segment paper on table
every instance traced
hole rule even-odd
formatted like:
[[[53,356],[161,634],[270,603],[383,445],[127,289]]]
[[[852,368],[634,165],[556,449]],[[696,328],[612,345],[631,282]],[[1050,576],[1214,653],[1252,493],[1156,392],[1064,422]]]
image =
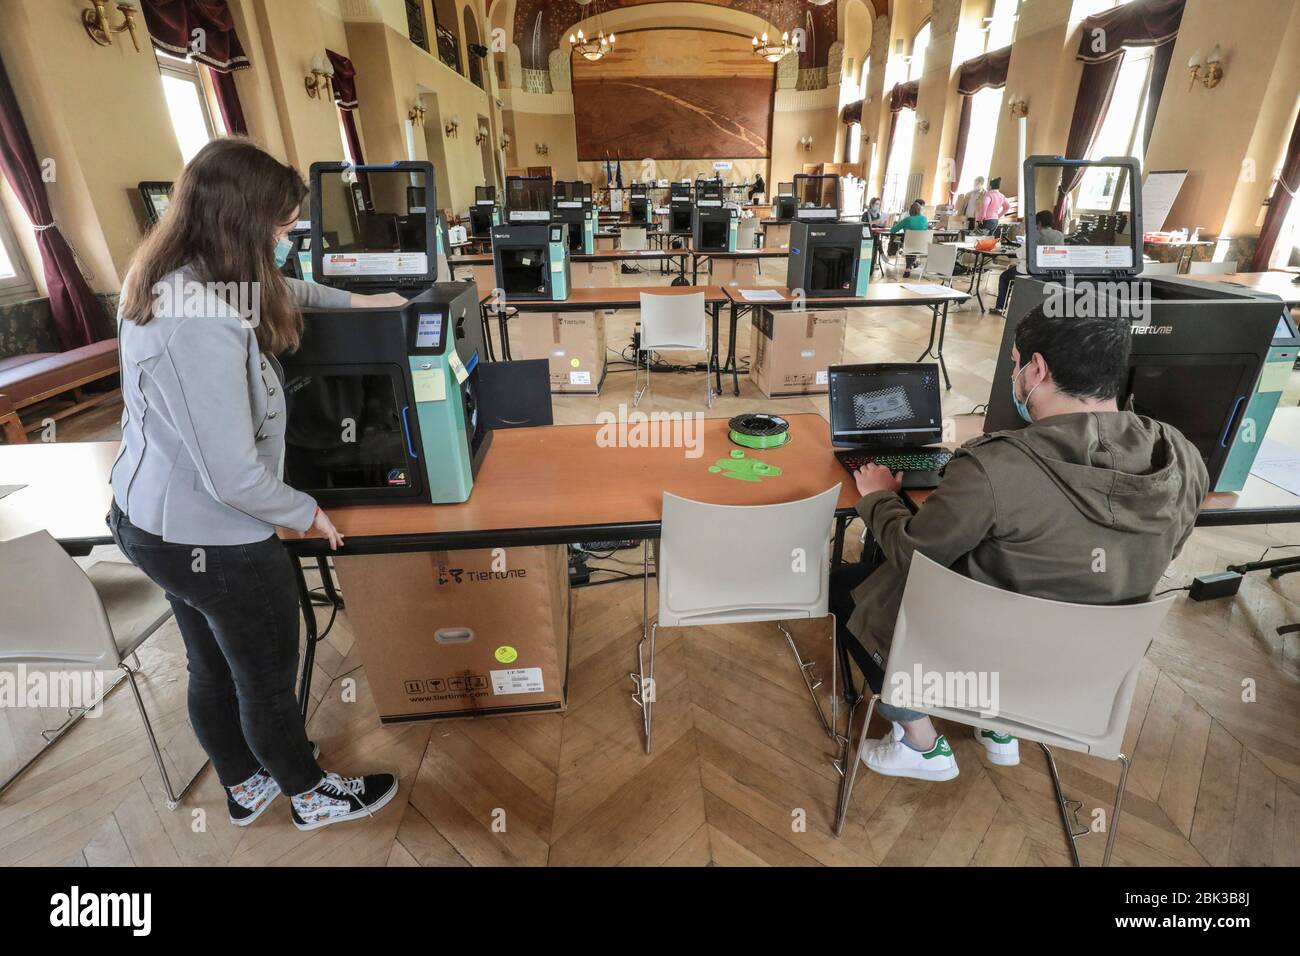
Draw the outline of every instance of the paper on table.
[[[943,285],[936,284],[914,283],[903,283],[903,288],[918,294],[930,296],[953,293],[955,290]]]
[[[761,290],[739,289],[740,294],[746,301],[757,302],[777,302],[784,301],[783,296],[777,290]]]
[[[1262,443],[1250,470],[1250,474],[1296,495],[1300,495],[1300,451],[1276,441],[1265,438]]]

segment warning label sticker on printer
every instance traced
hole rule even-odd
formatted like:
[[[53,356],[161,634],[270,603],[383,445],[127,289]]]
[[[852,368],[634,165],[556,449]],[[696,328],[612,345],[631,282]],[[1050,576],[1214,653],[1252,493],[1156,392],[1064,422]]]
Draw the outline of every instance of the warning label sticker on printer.
[[[492,670],[490,673],[494,695],[502,695],[540,693],[545,691],[543,673],[540,667],[502,670]]]
[[[570,384],[588,386],[592,384],[590,371],[573,371],[569,373]]]
[[[330,253],[324,255],[322,261],[322,273],[328,276],[423,275],[428,272],[428,258],[426,253]]]

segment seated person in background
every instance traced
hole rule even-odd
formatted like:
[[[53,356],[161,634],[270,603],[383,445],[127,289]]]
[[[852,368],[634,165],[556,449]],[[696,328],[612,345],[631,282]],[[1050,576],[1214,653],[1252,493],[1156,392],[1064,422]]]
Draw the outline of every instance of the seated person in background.
[[[884,224],[885,218],[882,207],[880,197],[875,197],[870,200],[867,208],[864,213],[864,221],[873,226],[880,226]]]
[[[995,307],[991,310],[993,314],[1004,315],[1013,283],[1017,274],[1026,275],[1025,254],[1026,245],[1022,243],[1017,252],[1017,261],[1014,267],[1005,269],[999,278],[997,297]],[[1035,215],[1036,244],[1064,244],[1064,234],[1053,227],[1053,213],[1049,210],[1041,210]]]
[[[755,202],[757,197],[764,196],[766,189],[765,182],[761,173],[758,173],[754,182],[749,189],[748,198],[751,204]]]
[[[923,204],[919,201],[914,201],[909,208],[909,215],[895,223],[890,229],[891,234],[906,230],[914,230],[925,231],[930,229],[929,219],[922,214]],[[905,277],[910,277],[912,270],[915,266],[917,257],[913,255],[908,255],[905,260]],[[891,255],[897,251],[898,246],[894,245],[891,250]]]
[[[991,232],[997,228],[999,218],[1008,210],[1010,202],[1000,190],[1000,178],[994,178],[989,182],[989,186],[980,203],[980,211],[978,217],[980,227],[986,231]]]
[[[1128,319],[1049,317],[1036,307],[1017,326],[1012,354],[1015,372],[1008,385],[1027,428],[985,435],[968,442],[950,461],[938,487],[914,514],[899,494],[900,481],[881,466],[869,465],[853,476],[862,497],[856,508],[876,542],[879,560],[842,566],[832,573],[830,610],[836,615],[839,638],[854,656],[873,690],[880,692],[911,557],[916,551],[977,581],[999,588],[1046,599],[1096,605],[1145,602],[1190,534],[1208,486],[1208,473],[1196,448],[1172,426],[1117,408],[1117,397],[1128,366],[1130,343]],[[887,705],[888,688],[877,712],[894,723],[891,732],[863,753],[864,763],[879,774],[945,781],[959,774],[952,748],[924,714]],[[1018,764],[1017,739],[978,730],[974,734],[995,764]],[[1097,571],[1098,548],[1105,556],[1104,571]]]

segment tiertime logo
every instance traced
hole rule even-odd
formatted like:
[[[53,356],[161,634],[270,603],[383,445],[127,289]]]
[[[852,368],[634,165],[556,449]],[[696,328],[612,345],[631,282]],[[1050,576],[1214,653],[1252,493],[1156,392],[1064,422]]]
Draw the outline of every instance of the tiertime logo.
[[[50,925],[57,928],[130,928],[134,937],[149,936],[151,931],[151,893],[82,893],[77,885],[73,885],[68,893],[56,893],[51,898]]]
[[[1130,326],[1132,335],[1168,335],[1173,334],[1173,326],[1166,325],[1158,326],[1144,325],[1140,323],[1134,323]]]

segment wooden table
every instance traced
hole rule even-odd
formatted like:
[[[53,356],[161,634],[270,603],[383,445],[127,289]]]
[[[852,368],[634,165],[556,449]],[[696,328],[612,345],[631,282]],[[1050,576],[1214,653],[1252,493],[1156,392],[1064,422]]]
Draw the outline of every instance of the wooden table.
[[[715,362],[719,348],[719,329],[721,310],[729,300],[724,289],[719,286],[653,286],[649,287],[597,287],[573,289],[565,300],[524,300],[507,297],[498,301],[489,290],[486,294],[480,289],[480,302],[485,330],[490,329],[490,314],[497,314],[502,345],[502,360],[510,360],[508,326],[509,311],[513,309],[519,312],[551,312],[596,311],[640,308],[641,293],[656,295],[689,295],[702,292],[705,297],[705,304],[712,322],[712,337],[713,355]]]
[[[990,250],[980,250],[975,247],[978,240],[972,238],[943,244],[955,246],[960,252],[971,253],[974,257],[971,269],[971,279],[968,291],[974,295],[982,313],[987,311],[982,300],[981,279],[989,263],[1000,257],[1015,259],[1017,252],[1016,248],[1007,248],[999,244]]]
[[[1190,274],[1180,275],[1176,278],[1196,281],[1219,282],[1241,287],[1253,292],[1276,295],[1290,308],[1300,307],[1300,282],[1294,281],[1298,274],[1278,271],[1197,275]]]
[[[970,299],[970,294],[949,288],[943,293],[924,294],[905,288],[905,283],[869,283],[865,297],[851,296],[795,298],[787,287],[764,287],[748,290],[735,286],[725,286],[731,304],[730,317],[730,342],[728,356],[718,372],[731,371],[735,395],[740,393],[735,347],[738,323],[742,310],[750,313],[757,308],[787,311],[798,309],[809,310],[820,308],[865,308],[891,306],[927,306],[933,311],[929,341],[925,350],[916,361],[929,357],[938,360],[947,389],[952,389],[943,355],[943,348],[949,304]],[[743,296],[744,290],[779,294],[781,299],[773,301],[750,301]]]

